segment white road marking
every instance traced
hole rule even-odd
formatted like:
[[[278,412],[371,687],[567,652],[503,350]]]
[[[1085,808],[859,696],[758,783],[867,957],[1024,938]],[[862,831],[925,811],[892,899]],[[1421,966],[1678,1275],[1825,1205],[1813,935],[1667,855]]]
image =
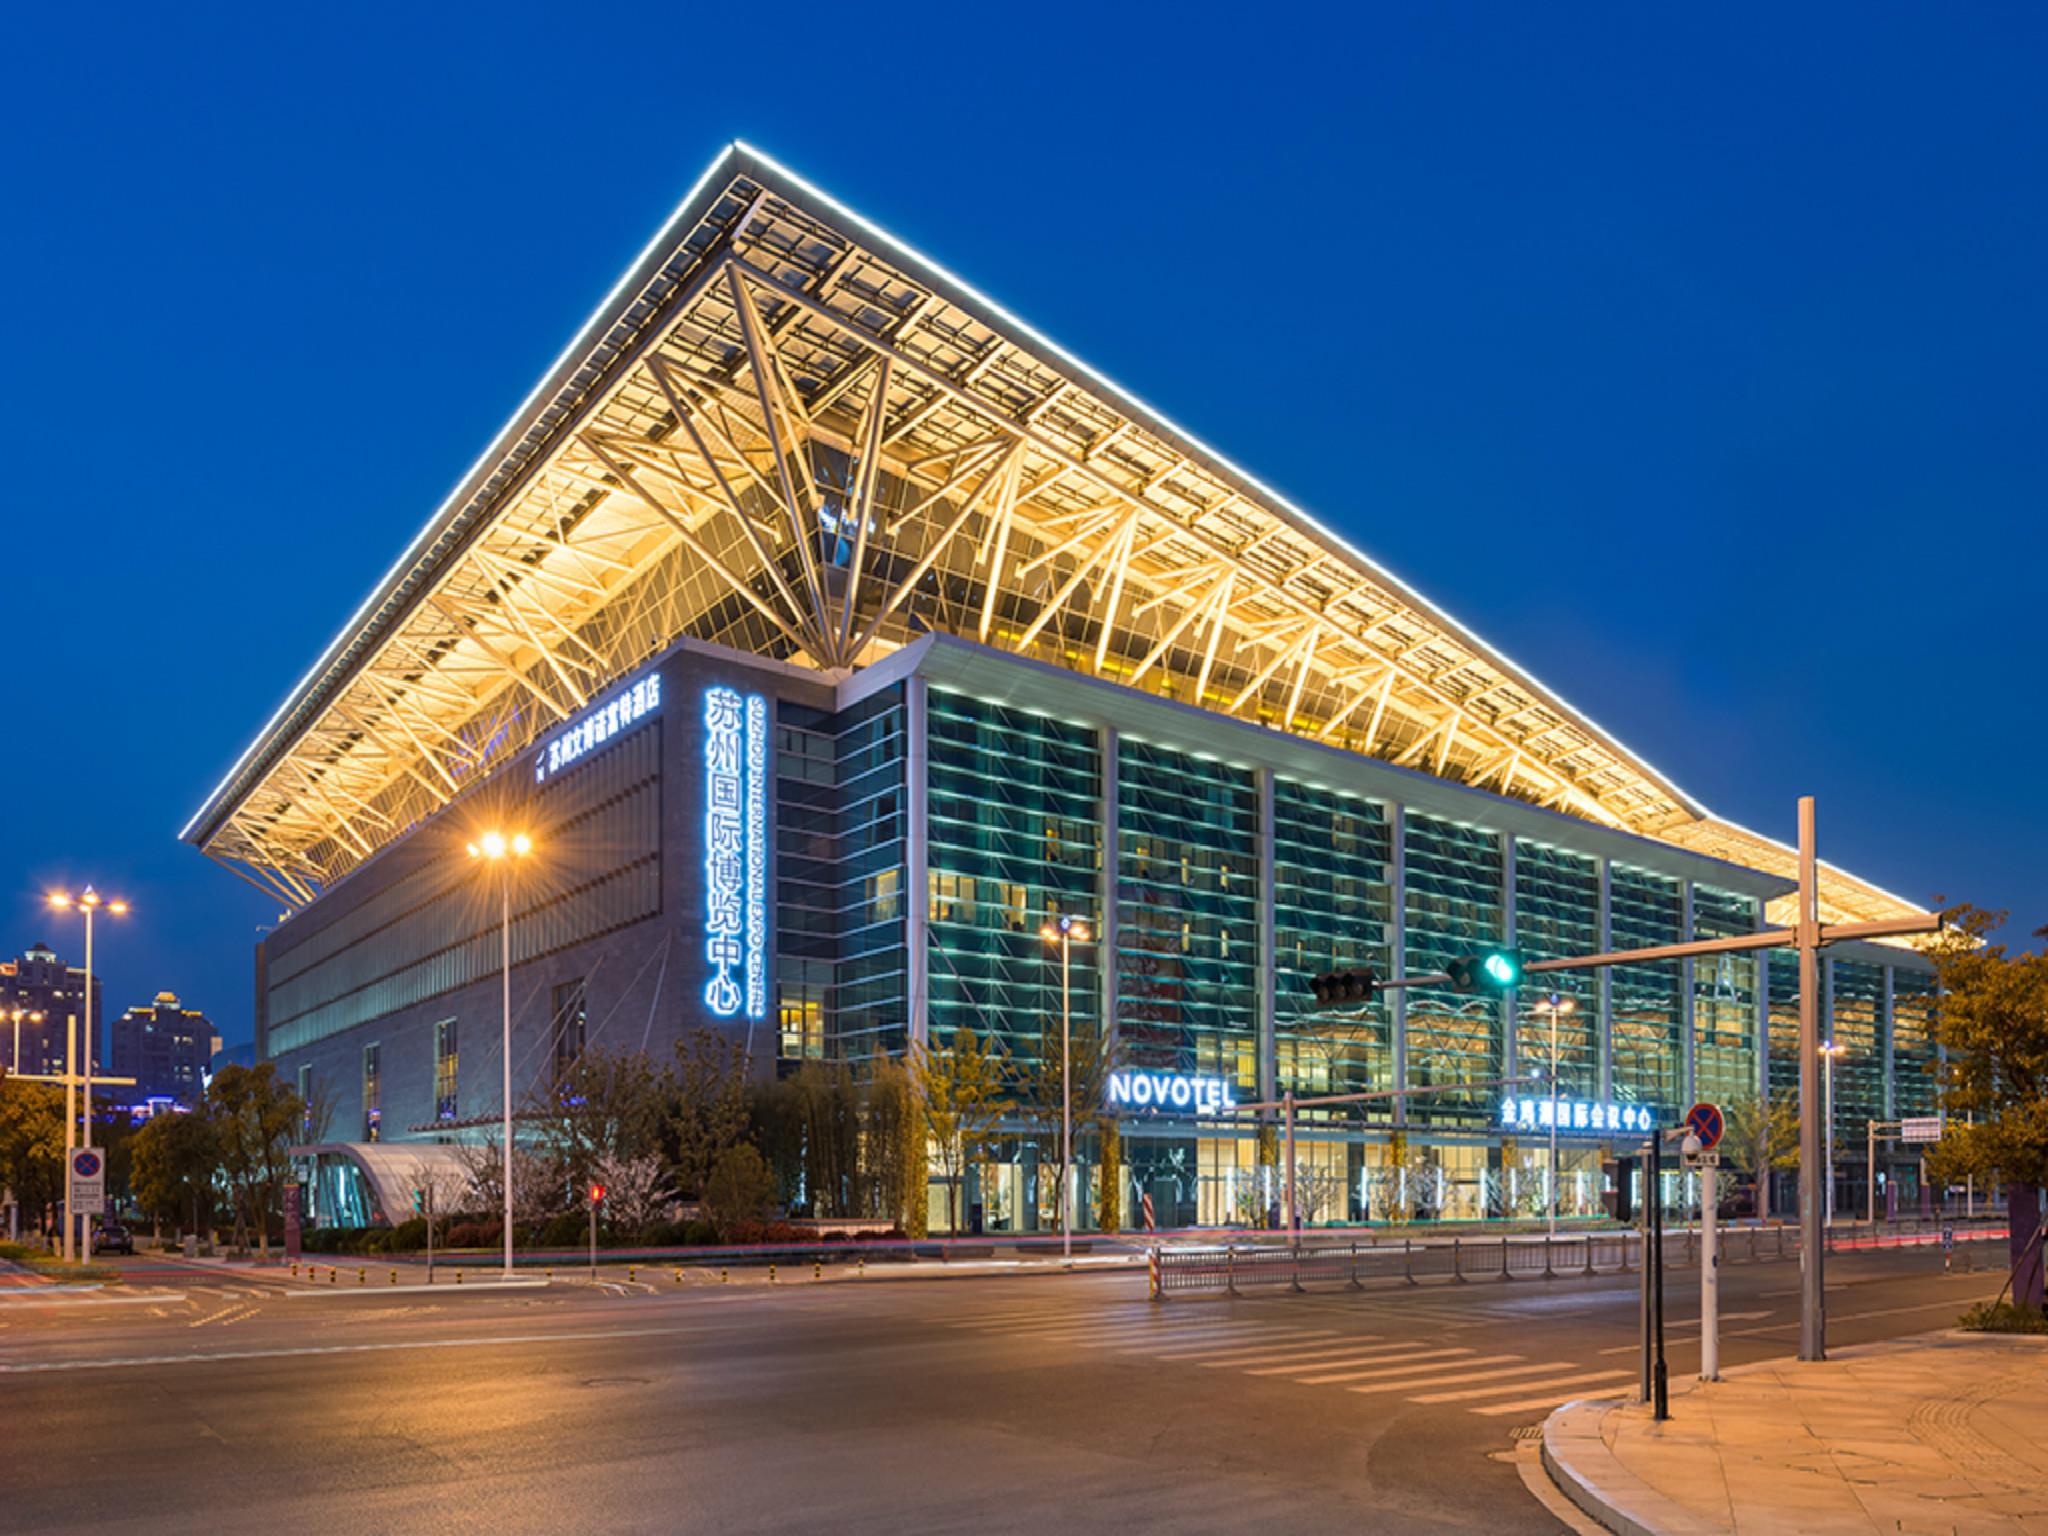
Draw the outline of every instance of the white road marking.
[[[337,1345],[199,1352],[104,1359],[0,1363],[0,1374],[23,1374],[206,1363],[219,1361],[326,1356],[378,1352],[519,1345],[584,1340],[605,1340],[674,1334],[698,1330],[654,1327],[645,1328],[539,1334],[521,1334],[458,1339],[379,1342]]]
[[[1503,1378],[1536,1376],[1544,1372],[1574,1371],[1579,1368],[1573,1363],[1549,1360],[1443,1377],[1435,1386],[1460,1389],[1448,1391],[1437,1391],[1410,1399],[1419,1402],[1448,1402],[1498,1395],[1504,1391],[1526,1391],[1543,1384],[1529,1381],[1504,1381]],[[1468,1383],[1491,1383],[1474,1388]],[[1616,1374],[1610,1371],[1602,1375]]]
[[[1563,1401],[1570,1391],[1587,1384],[1611,1382],[1632,1378],[1633,1372],[1592,1372],[1552,1378],[1546,1380],[1514,1382],[1492,1388],[1454,1393],[1441,1393],[1412,1397],[1410,1401],[1421,1403],[1440,1403],[1501,1396],[1505,1393],[1527,1390],[1552,1393],[1548,1401]],[[1514,1411],[1518,1404],[1500,1406],[1499,1412]],[[1542,1402],[1547,1399],[1539,1397],[1517,1400],[1521,1402]]]
[[[1306,1362],[1264,1366],[1244,1372],[1253,1376],[1289,1375],[1322,1370],[1331,1370],[1374,1362],[1387,1366],[1402,1361],[1441,1358],[1448,1354],[1470,1352],[1425,1349],[1405,1343],[1389,1343],[1374,1349],[1360,1350],[1343,1350]]]
[[[1212,1344],[1204,1347],[1160,1351],[1154,1357],[1162,1360],[1201,1363],[1257,1360],[1262,1357],[1274,1359],[1289,1355],[1300,1355],[1331,1348],[1342,1336],[1333,1330],[1317,1334],[1302,1333],[1289,1338],[1274,1337],[1257,1345],[1235,1344],[1225,1347]]]
[[[1579,1394],[1575,1391],[1561,1396],[1554,1393],[1503,1404],[1495,1404],[1473,1408],[1472,1412],[1485,1416],[1498,1416],[1507,1414],[1551,1409]]]
[[[1325,1376],[1301,1378],[1299,1384],[1310,1385],[1341,1384],[1384,1381],[1390,1378],[1418,1376],[1441,1371],[1515,1362],[1525,1358],[1513,1353],[1487,1356],[1473,1356],[1469,1350],[1460,1349],[1444,1352],[1449,1355],[1465,1357],[1359,1371],[1349,1371]],[[1369,1386],[1350,1388],[1362,1392],[1380,1390]],[[1427,1383],[1403,1382],[1400,1386],[1422,1385]]]

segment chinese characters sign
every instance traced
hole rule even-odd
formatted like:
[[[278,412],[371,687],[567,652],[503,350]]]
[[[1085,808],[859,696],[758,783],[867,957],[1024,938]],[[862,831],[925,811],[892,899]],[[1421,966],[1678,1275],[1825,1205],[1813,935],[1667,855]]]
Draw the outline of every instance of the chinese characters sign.
[[[768,763],[767,701],[760,695],[745,696],[723,685],[709,688],[704,695],[706,828],[705,835],[705,942],[710,974],[703,989],[706,1006],[718,1017],[765,1018],[767,1009],[766,806]]]
[[[565,768],[659,707],[661,692],[661,675],[653,672],[602,706],[595,707],[552,739],[535,760],[535,783],[540,783]]]
[[[1644,1104],[1604,1103],[1573,1100],[1506,1097],[1502,1101],[1498,1124],[1501,1130],[1556,1130],[1560,1134],[1603,1135],[1612,1132],[1648,1132],[1659,1124],[1656,1107]]]

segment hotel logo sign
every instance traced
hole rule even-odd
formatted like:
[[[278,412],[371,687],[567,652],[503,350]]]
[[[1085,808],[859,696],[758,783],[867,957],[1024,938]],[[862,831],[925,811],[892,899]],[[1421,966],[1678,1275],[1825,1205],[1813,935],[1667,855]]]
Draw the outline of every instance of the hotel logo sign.
[[[536,757],[535,782],[541,784],[658,708],[661,700],[661,674],[651,673],[605,704],[596,707],[557,734]]]
[[[1108,1078],[1106,1102],[1110,1109],[1144,1109],[1205,1115],[1233,1113],[1238,1107],[1229,1079],[1164,1072],[1135,1070],[1112,1073]]]

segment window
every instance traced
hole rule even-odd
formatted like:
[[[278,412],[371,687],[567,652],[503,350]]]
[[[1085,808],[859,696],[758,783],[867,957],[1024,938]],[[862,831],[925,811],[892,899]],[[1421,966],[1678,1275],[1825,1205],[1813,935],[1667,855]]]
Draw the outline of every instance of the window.
[[[939,922],[954,921],[971,924],[975,921],[975,881],[973,877],[945,873],[935,870],[931,872],[930,907],[930,920]]]
[[[363,1080],[364,1140],[376,1143],[380,1138],[381,1110],[381,1081],[380,1044],[372,1043],[363,1048]]]
[[[897,915],[900,884],[900,871],[892,868],[880,871],[868,879],[868,892],[871,920],[879,922],[893,920]]]
[[[577,978],[552,988],[551,1028],[554,1079],[559,1082],[579,1058],[585,1046],[587,1022],[587,992],[584,978]]]
[[[440,1120],[453,1120],[457,1114],[458,1072],[457,1022],[454,1018],[437,1022],[434,1033],[435,1047],[435,1096],[436,1118]]]

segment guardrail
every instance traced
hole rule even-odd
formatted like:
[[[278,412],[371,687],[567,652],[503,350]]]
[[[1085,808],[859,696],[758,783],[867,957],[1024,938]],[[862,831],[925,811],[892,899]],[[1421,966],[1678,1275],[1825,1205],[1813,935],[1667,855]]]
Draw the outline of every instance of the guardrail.
[[[1639,1271],[1643,1261],[1646,1235],[1631,1228],[1548,1236],[1453,1236],[1447,1240],[1373,1239],[1331,1241],[1308,1237],[1298,1241],[1156,1248],[1148,1269],[1154,1300],[1178,1294],[1227,1293],[1336,1284],[1358,1289],[1375,1282],[1408,1285],[1537,1279]],[[2004,1238],[2005,1226],[1993,1223],[1948,1223],[1919,1219],[1897,1223],[1841,1223],[1826,1230],[1829,1252],[1896,1246],[1930,1246],[1952,1236],[1958,1253],[1969,1259],[1963,1244]],[[1769,1262],[1797,1256],[1801,1245],[1797,1226],[1727,1226],[1718,1234],[1723,1263]],[[1665,1265],[1682,1267],[1698,1263],[1699,1229],[1690,1226],[1664,1234]]]

